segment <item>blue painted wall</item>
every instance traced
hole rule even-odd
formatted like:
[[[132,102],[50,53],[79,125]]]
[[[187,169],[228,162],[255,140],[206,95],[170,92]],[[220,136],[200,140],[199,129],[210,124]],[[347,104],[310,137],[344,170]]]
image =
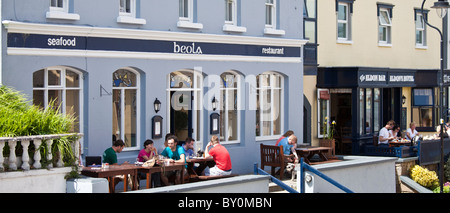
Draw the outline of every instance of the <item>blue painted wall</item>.
[[[3,25],[2,30],[2,76],[3,84],[11,86],[28,94],[31,100],[33,93],[33,72],[52,66],[68,66],[83,72],[84,110],[84,155],[101,155],[104,150],[111,146],[112,118],[112,96],[99,94],[100,85],[108,92],[112,92],[112,73],[122,67],[133,67],[140,73],[141,79],[141,144],[146,139],[151,137],[151,118],[156,115],[160,115],[164,118],[163,135],[167,132],[166,123],[168,114],[165,102],[167,98],[167,76],[172,72],[183,69],[193,69],[200,66],[205,76],[219,75],[228,70],[235,70],[246,76],[257,75],[267,71],[280,72],[285,78],[284,130],[294,130],[299,139],[303,138],[303,63],[226,61],[212,60],[171,60],[119,58],[29,55],[8,55],[7,50],[7,31]],[[138,0],[138,17],[146,20],[146,25],[124,24],[117,23],[118,4],[110,0],[68,0],[73,7],[70,11],[81,16],[79,20],[63,20],[47,19],[45,15],[49,8],[49,0],[16,0],[14,1],[2,1],[2,20],[7,20],[27,23],[52,24],[71,26],[83,26],[104,28],[137,29],[157,31],[186,32],[197,34],[216,34],[221,35],[263,37],[286,39],[302,39],[303,6],[301,0],[283,0],[278,5],[278,28],[285,30],[285,35],[273,36],[264,34],[265,9],[264,0],[238,0],[241,12],[238,18],[242,26],[246,27],[247,31],[243,33],[228,33],[223,31],[225,6],[224,0],[195,0],[197,7],[196,21],[203,24],[203,29],[199,30],[177,28],[178,14],[178,0]],[[251,110],[242,110],[241,115],[241,136],[239,144],[226,145],[231,155],[234,173],[246,174],[253,171],[253,163],[260,161],[259,143],[274,144],[276,140],[255,141],[256,112]],[[209,140],[209,116],[213,111],[203,110],[204,131],[202,135],[204,147]],[[119,153],[119,162],[128,161],[134,162],[139,150]],[[153,109],[153,102],[156,97],[162,102],[162,110],[156,114]],[[163,139],[154,139],[159,152],[163,149]],[[250,88],[246,85],[244,94],[249,94]],[[245,98],[245,106],[249,106],[248,98]],[[208,93],[208,88],[204,87],[204,94]]]

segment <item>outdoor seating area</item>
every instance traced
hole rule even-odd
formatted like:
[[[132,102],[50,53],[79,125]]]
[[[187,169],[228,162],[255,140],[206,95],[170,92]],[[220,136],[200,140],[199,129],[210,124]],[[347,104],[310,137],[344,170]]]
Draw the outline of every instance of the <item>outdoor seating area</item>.
[[[215,163],[212,157],[196,157],[192,158],[186,159],[186,163],[174,163],[176,162],[167,163],[157,160],[153,166],[147,167],[140,164],[129,164],[102,166],[91,166],[83,167],[81,174],[89,177],[100,178],[107,178],[109,185],[109,193],[117,193],[116,186],[119,180],[123,182],[123,192],[126,192],[130,190],[149,189],[154,187],[152,184],[152,174],[158,173],[161,174],[166,174],[166,172],[176,172],[180,175],[173,176],[178,180],[170,179],[172,185],[204,181],[213,180],[238,176],[237,174],[213,176],[207,176],[203,174],[206,167],[213,167]],[[145,174],[146,184],[145,186],[139,186],[139,173]],[[125,176],[129,178],[122,178]]]
[[[271,166],[271,176],[279,176],[280,180],[284,179],[286,169],[289,163],[288,159],[295,157],[294,154],[288,155],[283,155],[283,146],[266,145],[262,144],[260,146],[261,164],[261,168],[263,171],[266,166]],[[301,145],[295,148],[296,153],[299,158],[303,158],[307,164],[312,165],[327,163],[336,162],[340,161],[337,157],[332,154],[332,147],[325,147],[305,145]],[[294,171],[292,170],[289,169],[289,173],[290,172]],[[276,172],[276,168],[279,168]]]

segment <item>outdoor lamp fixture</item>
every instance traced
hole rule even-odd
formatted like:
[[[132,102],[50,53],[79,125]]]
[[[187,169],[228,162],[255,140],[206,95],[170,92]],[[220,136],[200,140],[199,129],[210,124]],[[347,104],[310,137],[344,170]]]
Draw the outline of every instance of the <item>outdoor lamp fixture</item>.
[[[403,94],[402,96],[402,104],[405,104],[406,102],[406,98]]]
[[[444,0],[440,0],[437,2],[435,2],[433,6],[430,7],[436,9],[436,11],[438,15],[441,19],[445,17],[447,13],[449,8],[450,8],[449,2],[448,2]]]
[[[218,101],[216,100],[215,95],[212,100],[212,106],[214,112],[217,108]]]
[[[156,98],[154,102],[154,107],[155,113],[158,113],[160,111],[161,107],[161,102]]]
[[[440,110],[441,118],[439,119],[440,125],[440,154],[439,173],[439,177],[440,193],[443,193],[444,169],[444,156],[443,152],[444,144],[443,134],[444,124],[444,113],[443,104],[444,106],[443,99],[444,101],[443,94],[444,94],[443,87],[444,75],[443,71],[444,61],[443,55],[444,47],[443,38],[443,34],[440,29],[434,26],[429,24],[426,18],[423,18],[423,21],[429,26],[439,32],[441,41],[440,42],[440,79],[439,83],[440,93]],[[447,13],[448,8],[450,8],[449,3],[445,0],[437,0],[431,8],[436,9],[438,15],[441,19],[444,18]],[[427,0],[423,0],[421,9],[421,13],[424,14],[423,8],[426,1]]]

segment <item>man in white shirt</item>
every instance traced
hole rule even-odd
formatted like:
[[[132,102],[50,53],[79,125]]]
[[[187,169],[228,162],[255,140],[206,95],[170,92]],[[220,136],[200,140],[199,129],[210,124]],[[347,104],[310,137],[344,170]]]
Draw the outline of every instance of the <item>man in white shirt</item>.
[[[382,128],[379,132],[379,137],[378,144],[388,144],[388,141],[393,139],[393,137],[390,137],[389,130],[393,128],[394,124],[394,121],[392,120],[388,122],[387,122],[386,126]]]

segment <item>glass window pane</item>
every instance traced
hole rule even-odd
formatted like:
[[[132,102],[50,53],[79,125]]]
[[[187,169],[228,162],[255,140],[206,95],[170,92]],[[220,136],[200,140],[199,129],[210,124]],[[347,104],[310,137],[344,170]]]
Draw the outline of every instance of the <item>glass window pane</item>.
[[[126,145],[126,147],[135,147],[137,143],[137,130],[137,117],[136,100],[137,96],[136,95],[137,91],[134,89],[125,89],[125,99],[124,120],[125,126],[124,135],[124,139],[123,139]]]
[[[381,107],[380,96],[380,90],[379,88],[375,88],[374,91],[374,131],[376,132],[380,130],[380,111]]]
[[[44,86],[44,70],[40,70],[33,73],[33,87],[36,88],[43,88]]]
[[[420,14],[416,14],[416,20],[415,25],[416,23],[416,28],[422,29],[424,28],[424,24],[422,15]]]
[[[121,90],[113,90],[113,94],[112,98],[113,100],[112,105],[113,110],[112,119],[113,123],[112,121],[113,126],[112,127],[113,131],[113,135],[115,135],[116,139],[122,139],[121,132],[121,122],[122,118],[121,109]]]
[[[263,124],[262,135],[265,136],[271,135],[271,120],[272,122],[271,113],[271,99],[270,95],[271,91],[270,89],[263,89],[262,92],[262,96],[263,100],[262,105],[262,118]]]
[[[417,30],[416,31],[416,44],[423,44],[423,31]]]
[[[186,72],[174,72],[176,73],[172,73],[170,77],[170,87],[173,88],[193,88],[193,84],[192,81],[193,77],[192,73]]]
[[[48,70],[48,85],[51,86],[60,86],[61,84],[61,70]]]
[[[345,23],[338,23],[338,37],[341,38],[347,38],[347,24]]]
[[[432,89],[414,89],[413,92],[413,105],[416,106],[433,106],[433,96]]]
[[[359,104],[360,108],[359,110],[360,112],[360,125],[359,129],[360,135],[362,135],[364,134],[363,130],[364,131],[363,127],[365,126],[364,113],[364,105],[365,107],[364,99],[365,101],[364,94],[364,89],[361,88],[360,91],[360,96],[359,94],[360,100],[360,106]]]
[[[347,5],[339,4],[338,9],[338,20],[347,20]]]
[[[382,41],[387,41],[387,27],[384,26],[380,26],[379,29],[379,40]]]
[[[59,111],[62,112],[62,105],[61,107],[62,99],[62,90],[49,90],[48,93],[48,104],[53,103],[53,107],[56,109],[59,108]]]
[[[280,89],[274,89],[273,92],[273,107],[272,111],[273,121],[273,135],[280,135],[281,133],[281,91]]]
[[[305,16],[305,17],[312,18],[316,18],[315,10],[316,10],[315,6],[316,6],[315,4],[315,0],[305,0],[306,4],[305,2],[305,9],[307,13]]]
[[[268,5],[266,5],[266,25],[271,25],[273,24],[272,21],[273,18],[271,17],[273,16],[272,11],[272,7]]]
[[[324,135],[326,133],[325,131],[327,127],[327,122],[325,118],[327,117],[328,113],[327,107],[328,103],[328,100],[319,99],[320,115],[319,121],[320,123],[320,135]]]
[[[383,10],[381,10],[380,13],[380,17],[379,19],[381,24],[386,25],[390,25],[391,23],[390,17],[388,12]]]
[[[309,43],[316,43],[315,36],[316,38],[316,33],[315,26],[316,22],[314,21],[306,21],[304,22],[305,26],[305,38],[309,39]]]
[[[42,109],[44,109],[45,104],[44,103],[44,90],[34,90],[33,93],[33,104],[40,107]]]
[[[80,109],[79,99],[80,101],[79,93],[81,93],[77,90],[67,90],[66,93],[66,101],[65,99],[66,107],[66,114],[74,116],[75,120],[74,126],[72,127],[71,132],[78,132],[80,131],[79,127],[79,123],[80,119],[79,120],[80,113],[79,109]]]
[[[113,73],[113,87],[136,87],[136,74],[130,71],[122,69],[120,69]]]
[[[371,133],[372,121],[372,89],[368,88],[366,90],[366,114],[365,129],[365,133],[367,134]]]
[[[419,127],[433,127],[432,120],[432,108],[420,107],[413,107],[413,117],[412,119],[416,122],[416,126]]]
[[[256,126],[255,130],[256,136],[261,136],[261,126],[260,122],[261,110],[261,104],[260,104],[262,100],[261,101],[260,95],[261,91],[258,86],[258,88],[256,94]],[[257,85],[258,83],[258,77],[261,75],[258,75],[257,78]]]
[[[66,71],[66,87],[79,87],[79,75],[77,73],[67,70]]]

